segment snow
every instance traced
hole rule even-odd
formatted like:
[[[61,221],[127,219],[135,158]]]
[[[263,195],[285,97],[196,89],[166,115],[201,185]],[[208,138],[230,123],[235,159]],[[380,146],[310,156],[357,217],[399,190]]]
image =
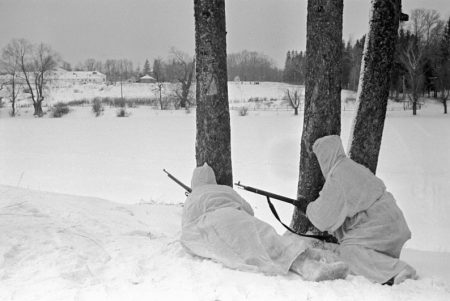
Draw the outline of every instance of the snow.
[[[447,231],[450,227],[448,196],[450,192],[450,159],[447,152],[450,147],[450,118],[442,114],[442,106],[428,101],[414,118],[409,111],[388,111],[377,173],[383,179],[403,210],[413,234],[401,257],[415,267],[421,276],[420,280],[389,287],[373,284],[361,277],[349,277],[345,280],[317,283],[306,282],[294,274],[274,277],[231,270],[211,261],[189,256],[179,244],[181,204],[185,199],[183,191],[161,171],[164,167],[188,185],[195,162],[195,112],[153,110],[147,107],[131,108],[129,118],[117,118],[115,109],[106,108],[104,116],[95,118],[88,107],[78,107],[62,118],[32,118],[30,109],[20,108],[21,116],[13,119],[7,116],[8,106],[0,110],[0,167],[0,263],[0,300],[296,300],[450,300],[450,244]],[[231,111],[233,180],[294,198],[298,178],[299,140],[301,135],[302,115],[295,117],[291,111],[252,111],[245,117]],[[283,85],[261,83],[257,85],[243,84],[242,95],[246,97],[273,97],[283,95]],[[272,216],[262,197],[238,190],[255,208],[256,216],[272,224],[281,233],[285,232]],[[342,137],[346,146],[352,115],[352,111],[342,111]],[[291,205],[276,203],[282,219],[289,222],[292,210]],[[230,89],[230,95],[239,95]]]
[[[349,276],[346,280],[329,281],[320,283],[306,282],[294,273],[284,276],[269,276],[227,269],[217,263],[188,255],[178,243],[182,206],[155,203],[121,204],[100,199],[43,192],[8,186],[0,186],[1,201],[0,250],[2,257],[0,272],[0,300],[7,300],[310,300],[425,300],[447,300],[450,295],[449,283],[434,276],[427,276],[417,281],[409,280],[398,286],[390,287],[372,284],[362,277]],[[424,252],[410,255],[411,259],[417,257],[424,258]],[[448,255],[443,258],[448,268]]]

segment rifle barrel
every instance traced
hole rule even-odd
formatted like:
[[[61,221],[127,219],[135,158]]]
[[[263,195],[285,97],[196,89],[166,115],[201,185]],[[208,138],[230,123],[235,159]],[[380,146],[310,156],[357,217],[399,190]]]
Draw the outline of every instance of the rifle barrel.
[[[279,195],[263,190],[254,187],[243,185],[238,182],[239,183],[235,183],[235,185],[247,191],[262,195],[288,203],[293,205],[300,209],[301,211],[305,211],[306,208],[304,208],[305,206],[304,201],[306,201],[307,200],[303,197],[299,197],[301,198],[298,200]]]
[[[192,189],[179,180],[174,176],[167,171],[168,170],[163,169],[163,170],[168,176],[168,177],[181,186],[189,193],[193,192],[192,191]]]

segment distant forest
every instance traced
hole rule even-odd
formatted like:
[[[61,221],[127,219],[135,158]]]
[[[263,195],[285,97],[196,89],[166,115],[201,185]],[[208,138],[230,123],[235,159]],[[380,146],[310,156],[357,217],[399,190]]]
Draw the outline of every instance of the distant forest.
[[[403,24],[399,30],[395,56],[390,75],[392,96],[398,99],[400,94],[411,90],[418,89],[423,94],[437,98],[439,92],[443,93],[450,89],[450,18],[446,21],[442,20],[438,12],[434,10],[416,9],[409,14],[409,21]],[[353,42],[349,41],[342,43],[342,61],[341,84],[342,88],[356,91],[358,87],[361,63],[364,48],[365,36]],[[283,74],[283,81],[296,84],[304,84],[305,78],[304,69],[305,71],[306,56],[305,52],[292,50],[287,52]]]

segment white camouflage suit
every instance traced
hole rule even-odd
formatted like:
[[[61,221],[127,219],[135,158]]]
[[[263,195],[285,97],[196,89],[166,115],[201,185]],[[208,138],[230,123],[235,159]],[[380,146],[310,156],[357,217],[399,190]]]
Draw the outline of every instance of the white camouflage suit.
[[[307,247],[305,242],[277,234],[272,226],[254,217],[254,212],[249,204],[229,186],[217,185],[213,170],[206,163],[201,167],[197,167],[194,171],[191,184],[192,192],[185,202],[182,217],[182,228],[181,243],[190,253],[217,261],[230,268],[249,271],[261,272],[269,274],[287,274],[293,262]]]
[[[308,205],[306,213],[313,225],[322,231],[327,231],[334,234],[340,244],[337,251],[341,259],[348,263],[352,273],[364,276],[373,282],[385,283],[409,266],[398,258],[405,242],[412,237],[404,217],[392,194],[387,191],[383,181],[374,175],[370,170],[348,158],[345,154],[340,137],[333,135],[318,139],[313,146],[313,150],[319,162],[322,173],[326,180],[319,197]]]

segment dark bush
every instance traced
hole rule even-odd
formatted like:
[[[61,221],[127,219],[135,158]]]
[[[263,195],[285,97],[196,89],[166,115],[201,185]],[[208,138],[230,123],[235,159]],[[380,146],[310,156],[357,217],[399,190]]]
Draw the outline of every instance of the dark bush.
[[[247,116],[248,112],[248,108],[245,106],[243,106],[239,108],[239,115],[242,116]]]
[[[71,111],[66,103],[59,102],[55,104],[54,104],[52,109],[51,112],[51,116],[55,118],[59,118],[69,113]]]
[[[92,105],[92,110],[96,117],[98,117],[103,113],[104,109],[104,108],[100,99],[99,98],[95,98]]]
[[[118,110],[117,113],[117,117],[128,117],[129,115],[129,114],[126,110],[125,108],[122,108]]]
[[[89,101],[86,99],[82,99],[80,100],[73,100],[68,102],[67,104],[70,106],[81,106],[89,104]]]
[[[114,106],[116,107],[125,108],[126,104],[126,100],[122,98],[115,98],[114,101]]]

